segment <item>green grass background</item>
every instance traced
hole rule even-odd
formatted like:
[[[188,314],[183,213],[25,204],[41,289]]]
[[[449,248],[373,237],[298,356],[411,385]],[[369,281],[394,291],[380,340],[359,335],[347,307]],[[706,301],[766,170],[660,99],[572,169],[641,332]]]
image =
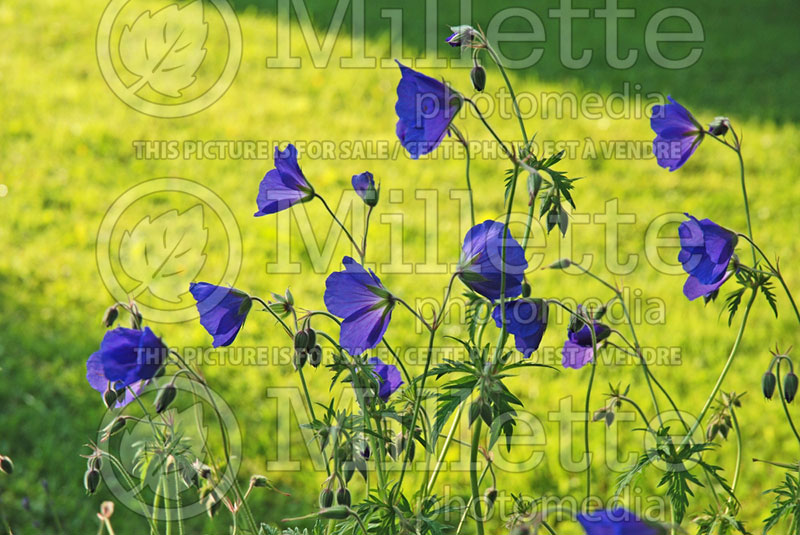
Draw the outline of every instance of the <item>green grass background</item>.
[[[54,509],[67,533],[87,533],[96,528],[95,512],[108,493],[86,498],[81,485],[83,444],[93,437],[103,413],[99,397],[84,382],[85,361],[104,335],[98,319],[110,301],[95,264],[95,237],[102,217],[115,198],[135,184],[157,176],[182,176],[206,185],[224,199],[237,217],[243,239],[243,265],[235,286],[263,296],[290,286],[299,304],[321,308],[325,274],[314,272],[297,236],[291,241],[293,258],[302,264],[303,276],[268,274],[265,267],[290,240],[277,232],[273,218],[252,219],[258,182],[271,165],[270,160],[136,160],[131,141],[139,139],[394,140],[396,69],[347,70],[339,67],[338,58],[349,53],[348,39],[339,39],[328,68],[313,69],[298,28],[292,33],[292,51],[304,59],[304,69],[267,70],[264,61],[276,51],[275,2],[235,2],[244,40],[242,64],[232,88],[211,108],[187,118],[164,120],[140,114],[116,99],[101,77],[95,56],[95,33],[104,3],[46,0],[0,4],[0,89],[0,182],[9,188],[0,203],[0,451],[15,459],[15,474],[0,478],[0,507],[15,533],[55,532]],[[800,288],[797,202],[798,134],[797,5],[788,0],[768,3],[730,2],[684,3],[703,20],[706,37],[702,59],[689,70],[666,71],[648,61],[642,43],[644,25],[652,12],[679,4],[659,2],[638,9],[637,19],[623,23],[620,46],[639,48],[640,60],[631,70],[615,71],[603,63],[603,24],[598,19],[576,23],[575,48],[593,48],[596,57],[587,69],[572,72],[559,65],[557,25],[544,16],[551,3],[529,3],[547,23],[544,59],[533,68],[511,74],[517,90],[608,94],[626,82],[678,98],[705,122],[724,113],[743,131],[755,236],[765,250],[780,256],[791,287]],[[688,303],[681,294],[682,277],[659,274],[643,258],[644,234],[651,219],[663,213],[689,211],[740,231],[745,229],[735,156],[708,141],[681,171],[668,174],[651,159],[566,160],[559,168],[584,179],[577,186],[578,212],[599,215],[608,199],[619,198],[620,211],[637,215],[635,224],[620,227],[619,251],[641,255],[637,269],[617,281],[665,303],[666,324],[637,326],[644,345],[682,348],[682,365],[654,369],[684,409],[697,411],[711,389],[736,332],[718,315],[723,304]],[[369,168],[387,189],[402,189],[406,203],[391,206],[383,200],[374,217],[369,256],[380,263],[390,258],[389,226],[378,224],[381,213],[405,213],[403,241],[407,262],[425,262],[424,240],[436,232],[440,259],[456,262],[463,233],[448,192],[463,188],[463,160],[413,161],[403,156],[394,160],[303,160],[303,170],[318,190],[335,202],[349,187],[349,176]],[[777,469],[749,462],[752,456],[787,461],[797,458],[797,447],[776,403],[766,403],[759,394],[759,380],[770,359],[769,346],[796,344],[797,326],[782,295],[778,320],[760,300],[724,390],[749,391],[739,412],[745,443],[743,472],[738,493],[748,527],[757,529],[770,504],[762,492],[783,478]],[[261,472],[284,446],[302,452],[300,434],[275,436],[275,401],[266,401],[266,388],[298,384],[291,367],[223,367],[204,370],[231,406],[244,433],[242,480]],[[573,395],[575,406],[582,406],[588,370],[558,372],[531,370],[508,384],[546,425],[546,459],[532,472],[499,475],[500,490],[530,495],[583,496],[583,475],[559,469],[558,424],[546,419],[562,397]],[[527,124],[541,139],[650,140],[649,120],[533,119]],[[311,511],[323,477],[306,470],[266,474],[293,497],[258,492],[252,501],[257,517],[267,522]],[[472,164],[478,220],[497,217],[502,209],[504,162],[479,159]],[[588,279],[561,273],[531,272],[534,295],[567,298],[610,297]],[[383,282],[409,302],[443,292],[447,274],[385,274]],[[632,384],[632,394],[648,411],[650,403],[638,368],[628,365],[599,367],[593,407],[600,407],[607,382]],[[578,225],[571,241],[575,254],[591,253],[602,275],[607,245],[603,225]],[[412,58],[424,49],[424,2],[404,4],[405,55]],[[152,326],[173,346],[204,346],[211,341],[197,321]],[[367,6],[367,53],[388,58],[389,37],[379,9],[393,4],[383,1]],[[285,343],[267,317],[254,314],[236,343],[245,346]],[[425,337],[412,333],[409,315],[398,310],[388,333],[395,344],[422,345]],[[457,2],[438,2],[438,52],[443,58],[456,54],[441,42],[457,15]],[[413,197],[418,189],[437,190],[440,198],[439,228],[425,228],[423,203]],[[608,497],[618,474],[606,470],[600,450],[593,465],[595,492]],[[113,518],[118,533],[142,533],[147,523],[121,506]],[[467,69],[428,70],[471,95]],[[556,236],[535,232],[533,244],[545,247],[547,262],[563,255]],[[309,373],[313,395],[327,402],[329,375],[322,369]],[[638,451],[641,441],[632,424],[619,424],[623,451]],[[467,494],[467,473],[453,472],[439,479],[454,494]],[[726,441],[711,458],[732,473],[736,444]],[[211,523],[201,517],[189,524],[188,533],[222,533],[227,519]],[[509,2],[473,6],[473,22],[483,24]],[[320,2],[309,7],[318,28],[326,28],[334,6]],[[318,205],[307,207],[318,236],[330,224]],[[564,325],[551,324],[543,345],[557,348],[563,341]],[[489,139],[477,121],[471,118],[458,122],[472,139]],[[227,250],[213,235],[206,252],[211,267]],[[516,123],[490,118],[506,139],[517,137]],[[640,481],[643,495],[656,492],[657,472]],[[499,73],[489,68],[488,91],[502,87]],[[603,429],[592,427],[594,450],[602,449]],[[39,481],[46,478],[53,493],[50,508]],[[703,491],[690,512],[698,513],[707,503]],[[577,533],[576,525],[564,523],[558,533]],[[580,427],[576,427],[574,450],[580,451]],[[667,52],[679,56],[687,47],[677,45]],[[341,240],[335,258],[349,252]],[[444,334],[459,334],[458,326],[448,326]],[[522,191],[515,202],[524,210]]]

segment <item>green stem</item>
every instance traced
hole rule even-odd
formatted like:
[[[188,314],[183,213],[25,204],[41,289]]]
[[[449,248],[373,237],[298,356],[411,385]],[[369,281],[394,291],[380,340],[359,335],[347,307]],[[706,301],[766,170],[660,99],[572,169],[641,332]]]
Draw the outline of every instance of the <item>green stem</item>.
[[[782,359],[778,359],[777,363],[776,374],[776,380],[778,391],[781,401],[785,415],[794,435],[800,444],[800,435],[794,423],[791,415],[788,409],[788,405],[786,402],[783,392],[781,378],[781,373],[780,368]]]
[[[734,494],[739,478],[741,468],[743,452],[743,444],[741,431],[735,411],[733,406],[731,404],[730,408],[733,425],[736,434],[737,444],[737,450],[735,470],[731,486],[731,494]]]
[[[469,103],[473,108],[481,121],[495,139],[499,143],[501,147],[509,158],[514,159],[512,152],[500,138],[490,125],[477,106],[471,99],[465,98],[465,101]]]
[[[694,424],[681,443],[681,447],[687,445],[697,429],[702,423],[702,421],[719,391],[724,380],[731,367],[744,333],[748,317],[756,296],[757,292],[753,290],[749,301],[744,311],[742,321],[728,358],[710,394],[704,404]]]
[[[596,345],[594,329],[590,328],[593,340],[594,357],[592,360],[591,372],[587,388],[585,404],[584,441],[585,450],[587,458],[586,479],[586,503],[590,503],[591,493],[591,460],[589,444],[589,428],[591,420],[590,413],[590,401],[593,383],[596,371],[597,356],[596,351]]]
[[[481,434],[482,421],[479,417],[473,424],[473,433],[470,454],[470,477],[472,497],[473,512],[476,525],[476,529],[477,535],[483,535],[484,531],[480,493],[478,479],[477,466],[478,450]]]
[[[315,193],[314,196],[320,200],[334,221],[336,222],[346,235],[358,254],[363,260],[364,253],[360,247],[346,227],[336,216],[322,196]]]
[[[515,92],[506,71],[499,58],[492,47],[487,44],[487,51],[499,69],[503,77],[512,99],[512,105],[519,123],[521,132],[526,145],[528,144],[528,137],[516,96]]]
[[[466,403],[464,400],[459,406],[457,410],[453,421],[444,443],[436,464],[425,489],[425,496],[429,495],[432,490],[444,461],[447,452],[451,443],[452,443],[454,435],[460,421]]]

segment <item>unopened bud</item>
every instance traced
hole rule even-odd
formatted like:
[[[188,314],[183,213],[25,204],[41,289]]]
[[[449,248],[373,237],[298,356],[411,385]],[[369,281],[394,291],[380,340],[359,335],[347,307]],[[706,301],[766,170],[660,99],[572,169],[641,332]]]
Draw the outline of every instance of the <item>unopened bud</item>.
[[[798,377],[793,372],[789,372],[784,379],[784,383],[783,387],[784,391],[784,398],[787,403],[791,403],[795,397],[798,389]]]
[[[118,395],[116,391],[109,386],[104,393],[103,396],[104,405],[109,409],[113,407],[118,399]]]
[[[95,493],[99,485],[100,481],[100,472],[94,469],[90,469],[85,472],[84,477],[84,486],[87,492],[87,494],[91,495]]]
[[[563,258],[553,263],[547,268],[551,269],[564,269],[572,265],[571,259]]]
[[[113,306],[108,307],[105,312],[102,319],[102,325],[108,328],[112,326],[118,317],[119,313],[116,305],[111,305]]]
[[[319,511],[318,516],[324,519],[339,520],[343,520],[349,518],[350,512],[347,506],[334,506],[332,507],[326,508]]]
[[[340,487],[337,492],[336,497],[337,504],[342,506],[349,507],[351,504],[351,496],[349,490],[345,487]]]
[[[0,470],[5,473],[9,475],[13,474],[13,462],[9,457],[5,456],[0,456]]]
[[[484,496],[490,509],[493,506],[496,500],[498,495],[498,490],[494,487],[490,487],[486,489]]]
[[[767,371],[762,378],[762,390],[763,394],[766,399],[772,399],[776,386],[777,380],[775,375],[772,371]]]
[[[320,365],[322,358],[322,349],[320,345],[315,345],[309,352],[308,357],[308,361],[310,365],[316,368]]]
[[[175,398],[177,393],[177,390],[173,383],[167,383],[159,392],[155,402],[155,407],[156,413],[161,413],[166,410]]]
[[[485,69],[480,65],[476,64],[471,71],[470,76],[474,89],[479,92],[483,91],[485,87],[487,78]]]
[[[264,488],[268,487],[268,480],[266,476],[260,475],[252,475],[250,482],[251,486],[257,488]]]
[[[307,360],[307,352],[303,349],[304,350],[299,350],[295,352],[294,359],[294,365],[297,370],[300,370],[305,364]]]
[[[130,417],[124,416],[117,416],[106,428],[106,438],[114,435],[123,430],[125,427],[129,418]]]
[[[525,298],[529,297],[531,293],[531,288],[530,284],[526,281],[523,281],[522,286],[522,297]]]
[[[329,508],[333,505],[334,495],[333,491],[328,488],[324,488],[320,493],[319,498],[319,502],[320,508],[325,509]]]
[[[309,337],[308,333],[304,330],[300,330],[295,334],[294,339],[294,346],[297,351],[302,351],[307,349]]]

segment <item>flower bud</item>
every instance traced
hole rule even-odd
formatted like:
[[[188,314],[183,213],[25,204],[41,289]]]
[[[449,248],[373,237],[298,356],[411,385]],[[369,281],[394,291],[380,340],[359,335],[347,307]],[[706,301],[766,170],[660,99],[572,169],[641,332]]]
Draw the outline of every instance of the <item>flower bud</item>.
[[[308,358],[309,364],[315,368],[319,366],[321,362],[322,358],[322,349],[320,345],[316,345],[309,351]]]
[[[118,317],[119,313],[116,305],[112,305],[106,309],[102,319],[102,325],[109,329],[112,326]]]
[[[494,487],[490,487],[485,490],[484,496],[490,509],[493,506],[496,500],[498,495],[498,490]]]
[[[348,518],[350,514],[347,506],[333,506],[319,511],[318,516],[324,519],[339,520],[343,520]]]
[[[265,476],[261,475],[252,475],[250,482],[251,486],[255,488],[264,488],[268,487],[268,480]]]
[[[301,351],[306,350],[308,345],[309,337],[308,333],[304,330],[300,330],[295,334],[294,339],[294,347],[297,351]]]
[[[159,414],[166,410],[175,398],[177,393],[176,387],[171,383],[167,383],[159,392],[155,401],[155,411]]]
[[[102,458],[98,453],[97,455],[93,455],[88,459],[87,464],[87,469],[101,470],[102,466]]]
[[[0,471],[1,471],[9,475],[13,474],[13,462],[9,457],[5,456],[0,456]]]
[[[108,408],[112,408],[115,404],[118,398],[117,392],[113,389],[109,386],[104,393],[103,396],[104,405]]]
[[[116,434],[124,429],[130,417],[126,416],[117,416],[105,429],[105,437],[106,439]]]
[[[337,492],[336,497],[337,504],[342,506],[349,507],[351,504],[351,496],[349,490],[345,487],[340,487]]]
[[[531,293],[531,288],[530,284],[526,281],[523,281],[522,286],[522,297],[525,298],[529,297]]]
[[[87,494],[91,495],[95,493],[99,485],[100,479],[100,472],[94,469],[90,469],[85,472],[84,477],[84,486],[87,492]]]
[[[329,488],[325,488],[320,492],[319,499],[319,504],[321,509],[326,509],[332,506],[334,498],[334,492]]]
[[[709,131],[712,135],[717,136],[725,135],[729,128],[730,123],[728,117],[718,116],[710,123],[709,127]]]
[[[130,319],[131,327],[135,329],[141,328],[143,317],[137,306],[134,302],[130,302],[130,314],[131,318]]]
[[[784,398],[787,403],[791,403],[795,397],[798,389],[798,377],[793,372],[789,372],[784,379],[783,391],[784,389]]]
[[[300,350],[295,352],[294,359],[294,365],[297,370],[300,370],[305,364],[307,360],[307,354],[305,350]]]
[[[777,379],[774,373],[768,370],[762,377],[762,390],[763,394],[766,399],[772,399],[776,386]]]
[[[484,68],[479,64],[475,64],[471,71],[470,76],[473,86],[476,91],[481,92],[484,90],[486,83],[486,72]]]
[[[553,263],[547,268],[551,269],[564,269],[572,265],[571,259],[563,258]]]

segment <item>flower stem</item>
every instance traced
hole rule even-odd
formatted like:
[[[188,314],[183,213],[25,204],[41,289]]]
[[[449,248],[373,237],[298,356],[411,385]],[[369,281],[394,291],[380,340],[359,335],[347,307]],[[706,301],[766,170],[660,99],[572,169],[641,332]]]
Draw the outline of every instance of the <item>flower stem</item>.
[[[516,116],[518,120],[521,132],[526,145],[528,144],[528,137],[524,123],[521,114],[516,95],[509,78],[503,65],[493,48],[487,43],[487,50],[492,59],[498,67],[503,77],[512,99],[512,104]]]
[[[451,443],[452,443],[454,435],[464,409],[466,402],[464,401],[459,405],[450,429],[447,435],[438,459],[436,464],[425,489],[424,495],[427,496],[432,490],[444,461],[444,459]]]
[[[361,248],[355,240],[349,231],[343,223],[339,220],[335,214],[331,209],[323,197],[315,193],[314,196],[320,200],[332,218],[339,226],[343,231],[355,249],[359,256],[363,259],[365,255]]]
[[[469,103],[473,108],[481,121],[499,144],[509,158],[514,159],[512,152],[500,138],[490,125],[477,106],[471,99],[465,98],[465,101]]]
[[[764,260],[771,271],[779,280],[792,306],[799,323],[800,321],[800,310],[799,310],[791,292],[780,271],[779,267],[772,264],[769,259],[760,247],[749,237],[740,233],[737,235],[748,241]]]
[[[778,359],[776,371],[776,380],[778,391],[780,397],[784,412],[787,418],[787,420],[795,436],[800,444],[800,436],[789,411],[788,406],[784,397],[782,385],[781,381],[781,377],[780,368],[782,359]]]
[[[585,404],[584,440],[585,452],[587,457],[586,478],[586,503],[590,503],[591,493],[591,457],[589,443],[589,428],[591,420],[590,413],[590,401],[593,383],[595,377],[597,360],[598,356],[596,350],[596,336],[592,327],[589,328],[592,336],[593,350],[594,356],[592,360],[591,372],[588,383]]]
[[[482,420],[479,418],[473,422],[473,433],[470,454],[470,477],[474,517],[476,524],[476,531],[477,535],[484,535],[484,530],[479,485],[478,481],[477,464],[478,450],[481,434]]]
[[[749,301],[744,311],[742,321],[728,358],[711,392],[693,425],[681,443],[681,447],[687,445],[697,429],[702,423],[702,421],[719,391],[726,376],[731,367],[744,333],[749,314],[757,294],[756,290],[753,290]]]

